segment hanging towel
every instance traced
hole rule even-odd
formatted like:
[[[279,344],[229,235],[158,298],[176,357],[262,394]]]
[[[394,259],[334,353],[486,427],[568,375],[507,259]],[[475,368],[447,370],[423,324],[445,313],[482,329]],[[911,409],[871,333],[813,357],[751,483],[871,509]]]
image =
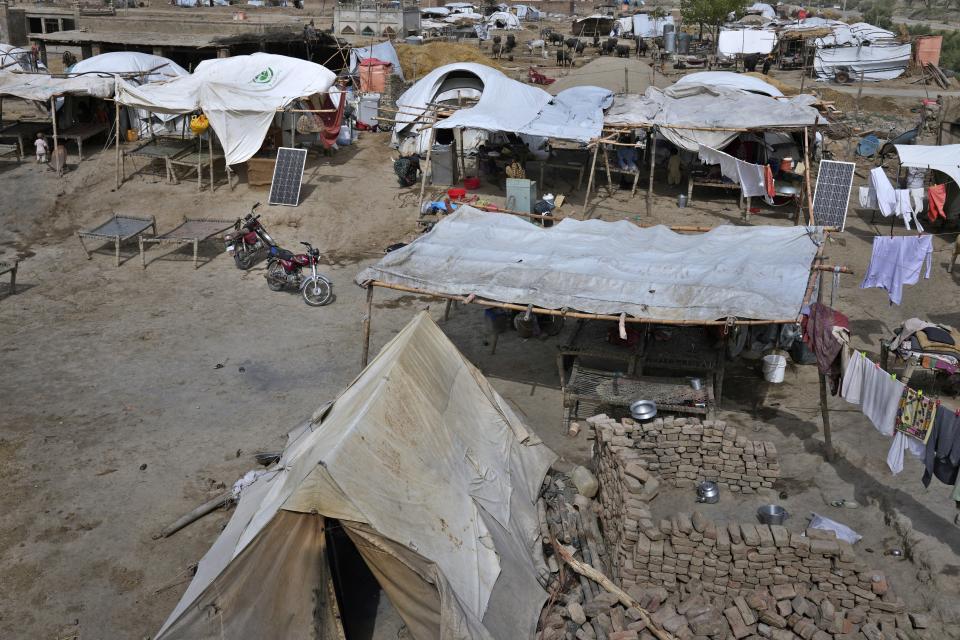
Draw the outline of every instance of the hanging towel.
[[[924,207],[924,202],[926,190],[922,188],[911,188],[909,189],[913,206],[914,213],[918,214],[922,212]]]
[[[865,372],[865,369],[869,364],[872,368],[872,363],[864,357],[860,351],[854,351],[848,362],[847,366],[844,370],[840,394],[848,403],[859,405],[861,404],[862,390]]]
[[[889,180],[881,167],[877,167],[871,170],[869,179],[871,188],[875,195],[877,202],[877,207],[885,217],[894,214],[897,208],[897,199],[895,191]]]
[[[859,200],[860,208],[868,210],[878,210],[878,205],[875,191],[869,186],[861,186],[859,189]]]
[[[939,217],[946,219],[944,208],[946,195],[946,184],[932,185],[928,190],[928,199],[929,203],[928,218],[932,223]]]
[[[896,475],[902,471],[904,458],[903,453],[904,449],[909,449],[910,453],[915,457],[921,459],[923,458],[925,451],[923,443],[898,431],[893,438],[891,446],[888,452],[887,461],[888,466],[893,474]]]
[[[698,155],[700,160],[707,164],[716,164],[720,165],[722,176],[734,182],[739,182],[740,180],[736,158],[728,154],[699,144],[698,151]]]
[[[880,433],[887,436],[893,436],[900,402],[906,388],[904,384],[886,372],[859,352],[854,352],[845,371],[840,396],[852,404],[859,405],[863,413]]]
[[[757,165],[740,160],[736,160],[739,179],[741,185],[742,195],[745,197],[757,197],[766,196],[765,165]]]
[[[916,284],[919,280],[922,267],[926,261],[926,271],[924,278],[929,279],[932,263],[932,237],[928,235],[922,236],[874,237],[871,259],[865,277],[860,286],[861,289],[876,287],[887,289],[891,303],[900,305],[902,298],[902,286]]]
[[[903,219],[906,229],[911,230],[910,220],[916,220],[914,209],[911,200],[911,195],[910,190],[906,189],[895,189],[896,206],[895,213]],[[922,228],[917,220],[918,231],[923,232]]]

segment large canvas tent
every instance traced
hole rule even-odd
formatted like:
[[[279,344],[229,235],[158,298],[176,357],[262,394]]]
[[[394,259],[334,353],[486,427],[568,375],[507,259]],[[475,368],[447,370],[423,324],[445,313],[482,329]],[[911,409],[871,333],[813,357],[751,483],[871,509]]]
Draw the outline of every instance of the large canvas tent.
[[[536,501],[543,478],[555,456],[523,423],[480,373],[457,350],[426,313],[421,313],[401,331],[341,395],[292,434],[279,462],[242,491],[237,509],[224,531],[200,563],[195,577],[155,640],[214,638],[248,639],[275,638],[325,638],[322,604],[327,560],[323,552],[324,518],[337,518],[415,638],[506,640],[532,637],[546,594],[539,581],[543,565]]]
[[[160,113],[185,114],[200,110],[204,112],[223,147],[227,165],[233,165],[246,161],[258,151],[268,130],[278,111],[286,108],[296,99],[328,92],[335,79],[335,74],[323,66],[307,61],[274,54],[257,53],[248,55],[202,61],[191,75],[164,82],[154,82],[140,86],[124,80],[118,81],[117,100],[120,104]]]

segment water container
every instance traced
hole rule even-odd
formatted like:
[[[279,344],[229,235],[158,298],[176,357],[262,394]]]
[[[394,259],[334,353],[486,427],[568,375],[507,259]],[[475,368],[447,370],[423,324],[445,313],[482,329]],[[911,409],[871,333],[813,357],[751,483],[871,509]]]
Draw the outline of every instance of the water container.
[[[349,125],[342,125],[336,142],[338,146],[346,146],[352,144],[352,134],[351,129]]]
[[[767,382],[774,383],[783,383],[786,365],[786,356],[775,354],[764,355],[762,365],[764,378]]]
[[[361,96],[360,101],[358,117],[358,121],[371,127],[377,125],[378,121],[377,119],[380,99],[380,94],[376,93],[371,93]]]
[[[689,52],[690,44],[692,40],[692,35],[688,33],[684,32],[679,32],[677,36],[677,45],[678,53],[686,56]]]
[[[676,32],[672,31],[665,31],[664,36],[664,48],[667,53],[676,53]],[[672,26],[670,25],[664,25],[667,26]]]
[[[664,37],[667,33],[670,33],[675,31],[675,25],[671,23],[664,23],[662,29]]]
[[[687,198],[686,194],[679,194],[678,196],[677,205],[678,203],[678,208],[686,208],[687,202]]]

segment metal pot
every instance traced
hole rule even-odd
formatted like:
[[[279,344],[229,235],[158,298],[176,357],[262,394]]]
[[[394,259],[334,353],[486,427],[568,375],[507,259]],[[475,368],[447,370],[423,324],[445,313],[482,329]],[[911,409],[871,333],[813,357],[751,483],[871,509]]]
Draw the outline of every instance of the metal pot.
[[[631,415],[635,420],[646,421],[654,418],[657,413],[656,403],[651,400],[645,400],[641,399],[631,403],[630,408]]]
[[[789,517],[789,513],[781,506],[777,505],[764,505],[757,509],[757,516],[761,523],[769,525],[780,525]]]
[[[719,500],[719,488],[716,482],[710,481],[703,481],[697,487],[697,503],[716,504]]]
[[[703,379],[697,377],[689,378],[689,382],[690,386],[693,390],[701,390],[703,387]]]

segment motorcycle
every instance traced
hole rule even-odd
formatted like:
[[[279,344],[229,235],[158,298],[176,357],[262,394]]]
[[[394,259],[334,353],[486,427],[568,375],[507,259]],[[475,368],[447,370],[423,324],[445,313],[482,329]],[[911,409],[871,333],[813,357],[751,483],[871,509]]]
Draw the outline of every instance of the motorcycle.
[[[265,276],[269,288],[273,291],[279,291],[285,288],[299,289],[306,304],[313,306],[323,306],[333,301],[332,282],[317,271],[320,253],[307,242],[300,242],[307,247],[306,253],[296,254],[278,247],[272,247]],[[304,267],[310,267],[310,272],[304,275]]]
[[[237,268],[244,270],[250,269],[264,250],[272,250],[276,248],[276,244],[260,222],[260,215],[254,215],[255,210],[261,205],[257,202],[251,209],[250,213],[235,222],[233,231],[225,234],[223,238],[226,246],[226,250],[234,259]]]

